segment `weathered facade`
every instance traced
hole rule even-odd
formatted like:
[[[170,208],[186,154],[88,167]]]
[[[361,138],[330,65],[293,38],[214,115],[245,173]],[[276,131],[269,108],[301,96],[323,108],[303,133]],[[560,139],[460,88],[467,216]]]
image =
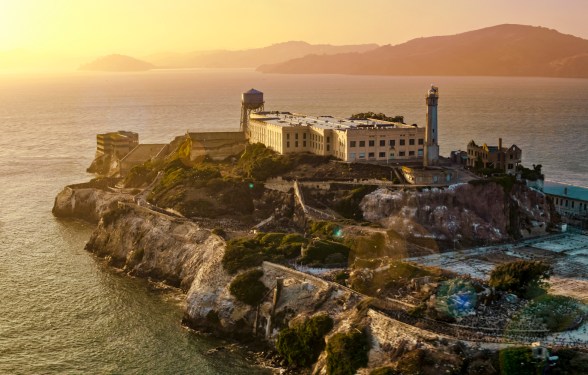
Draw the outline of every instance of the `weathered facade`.
[[[477,167],[498,169],[510,174],[514,174],[518,165],[521,163],[522,155],[522,150],[514,144],[508,148],[502,147],[502,138],[499,138],[499,146],[489,146],[485,143],[479,147],[473,140],[467,145],[467,149],[468,159],[467,166],[474,168]]]
[[[118,158],[122,158],[139,144],[139,137],[138,133],[127,131],[116,131],[118,132],[113,132],[101,134],[97,134],[97,156],[108,155]]]
[[[188,132],[185,137],[190,143],[190,160],[194,161],[200,158],[208,157],[214,160],[223,160],[232,155],[237,155],[245,149],[247,141],[243,132],[198,132],[196,133]]]

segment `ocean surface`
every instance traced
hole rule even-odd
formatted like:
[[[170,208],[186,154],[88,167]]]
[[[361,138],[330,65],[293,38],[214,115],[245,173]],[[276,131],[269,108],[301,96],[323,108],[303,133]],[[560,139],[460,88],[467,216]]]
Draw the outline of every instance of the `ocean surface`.
[[[505,145],[517,144],[523,151],[524,165],[542,164],[548,179],[588,187],[588,80],[572,79],[462,77],[389,77],[318,75],[264,75],[248,70],[171,70],[128,74],[0,75],[0,374],[132,373],[137,374],[251,374],[268,372],[249,365],[245,354],[240,352],[209,356],[206,351],[220,344],[218,340],[196,334],[180,326],[182,298],[177,293],[162,291],[143,280],[131,278],[108,267],[83,249],[93,226],[77,221],[56,219],[51,214],[54,196],[67,184],[85,181],[92,177],[84,172],[95,154],[95,133],[117,130],[139,131],[141,142],[167,142],[189,130],[237,130],[239,125],[240,93],[253,87],[265,93],[266,109],[321,115],[348,116],[355,112],[370,111],[405,116],[405,122],[423,125],[425,120],[424,94],[432,82],[440,87],[439,126],[441,153],[447,156],[451,150],[464,149],[470,139],[495,145],[501,136]]]

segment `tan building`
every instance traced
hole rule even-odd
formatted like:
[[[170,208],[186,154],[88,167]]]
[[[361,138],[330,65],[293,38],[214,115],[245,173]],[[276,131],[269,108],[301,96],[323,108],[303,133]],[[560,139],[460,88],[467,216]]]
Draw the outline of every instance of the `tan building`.
[[[466,165],[473,168],[479,166],[483,168],[489,168],[500,169],[507,173],[512,174],[516,173],[516,168],[521,162],[522,154],[522,150],[514,144],[508,148],[502,147],[502,138],[499,138],[499,142],[498,146],[489,146],[485,143],[479,147],[473,140],[468,144],[467,149],[468,161]]]
[[[458,170],[450,168],[445,168],[436,166],[420,167],[412,167],[402,166],[402,174],[407,182],[414,185],[438,185],[445,186],[455,182],[459,176]]]
[[[97,156],[108,155],[118,158],[122,158],[139,144],[139,137],[138,133],[126,131],[119,131],[107,133],[97,135]]]
[[[286,113],[257,112],[251,114],[246,131],[250,143],[262,143],[277,152],[284,154],[299,152],[309,152],[319,155],[332,156],[345,161],[377,161],[381,162],[422,158],[424,154],[425,129],[417,126],[371,119],[367,120],[353,120],[322,116],[317,117]]]

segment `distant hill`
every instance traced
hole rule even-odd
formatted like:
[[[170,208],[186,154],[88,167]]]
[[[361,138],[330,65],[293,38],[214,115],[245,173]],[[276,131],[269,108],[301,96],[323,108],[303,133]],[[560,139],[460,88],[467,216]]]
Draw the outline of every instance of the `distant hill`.
[[[326,54],[334,54],[354,52],[364,52],[377,48],[378,44],[346,45],[341,46],[325,45],[314,45],[300,41],[291,41],[260,48],[232,51],[228,50],[200,51],[182,54],[180,53],[163,53],[155,54],[145,57],[145,59],[161,67],[178,68],[256,68],[263,64],[270,64],[277,63],[305,56],[311,54],[319,55]]]
[[[584,77],[588,77],[588,40],[541,27],[506,24],[448,36],[439,36],[414,39],[402,44],[383,46],[373,50],[361,53],[346,53],[326,56],[314,55],[293,59],[285,62],[260,66],[259,71],[269,73],[320,73],[376,75],[461,75],[513,76]]]
[[[79,69],[86,71],[123,72],[138,71],[146,71],[156,68],[153,64],[124,55],[114,54],[99,58],[92,62],[81,66]]]

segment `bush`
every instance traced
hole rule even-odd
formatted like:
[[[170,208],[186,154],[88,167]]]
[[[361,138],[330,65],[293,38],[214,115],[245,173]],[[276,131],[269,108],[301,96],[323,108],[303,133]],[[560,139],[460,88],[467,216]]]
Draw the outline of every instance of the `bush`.
[[[313,317],[292,328],[283,329],[278,336],[276,346],[278,353],[284,357],[290,366],[301,367],[308,367],[315,363],[325,346],[324,337],[333,327],[333,321],[327,314],[322,314]]]
[[[312,221],[308,229],[309,234],[325,239],[335,239],[341,237],[341,228],[336,223],[327,221]]]
[[[538,373],[535,365],[533,362],[532,352],[530,348],[526,347],[512,347],[500,350],[499,357],[500,369],[500,373],[504,375],[510,375],[514,374],[519,375],[534,375]]]
[[[544,293],[545,284],[545,280],[549,279],[551,272],[551,266],[543,261],[519,260],[498,265],[491,271],[489,285],[499,290],[510,292],[514,293],[522,297],[527,297],[531,294],[540,293]]]
[[[239,161],[238,165],[246,176],[259,181],[263,181],[271,177],[277,176],[286,172],[292,168],[292,167],[287,158],[266,147],[266,146],[260,143],[248,144]]]
[[[558,332],[573,329],[580,323],[585,315],[580,301],[570,297],[555,295],[544,295],[534,300],[521,311],[513,320],[510,328],[517,328],[519,322],[540,319],[548,330]],[[525,329],[524,325],[521,329]]]
[[[268,291],[268,288],[259,280],[263,275],[263,271],[256,269],[247,271],[246,271],[234,278],[230,285],[229,289],[232,295],[240,301],[252,306],[257,306],[262,300],[265,295]]]
[[[349,254],[350,249],[346,246],[337,242],[325,240],[313,240],[302,252],[301,264],[330,264],[346,262]],[[335,255],[339,253],[339,257]]]
[[[332,375],[352,375],[356,373],[357,369],[367,366],[368,362],[368,352],[370,347],[367,335],[364,331],[355,330],[348,333],[337,333],[331,337],[327,344],[327,356],[326,360],[327,364],[327,374]]]
[[[229,274],[234,274],[239,270],[260,266],[264,260],[259,243],[253,239],[236,239],[228,242],[225,251],[225,253],[222,260],[223,266]]]
[[[363,220],[363,213],[359,206],[363,198],[368,194],[376,190],[377,186],[362,186],[353,190],[347,195],[336,202],[334,207],[336,211],[344,217],[350,219],[359,220]]]

